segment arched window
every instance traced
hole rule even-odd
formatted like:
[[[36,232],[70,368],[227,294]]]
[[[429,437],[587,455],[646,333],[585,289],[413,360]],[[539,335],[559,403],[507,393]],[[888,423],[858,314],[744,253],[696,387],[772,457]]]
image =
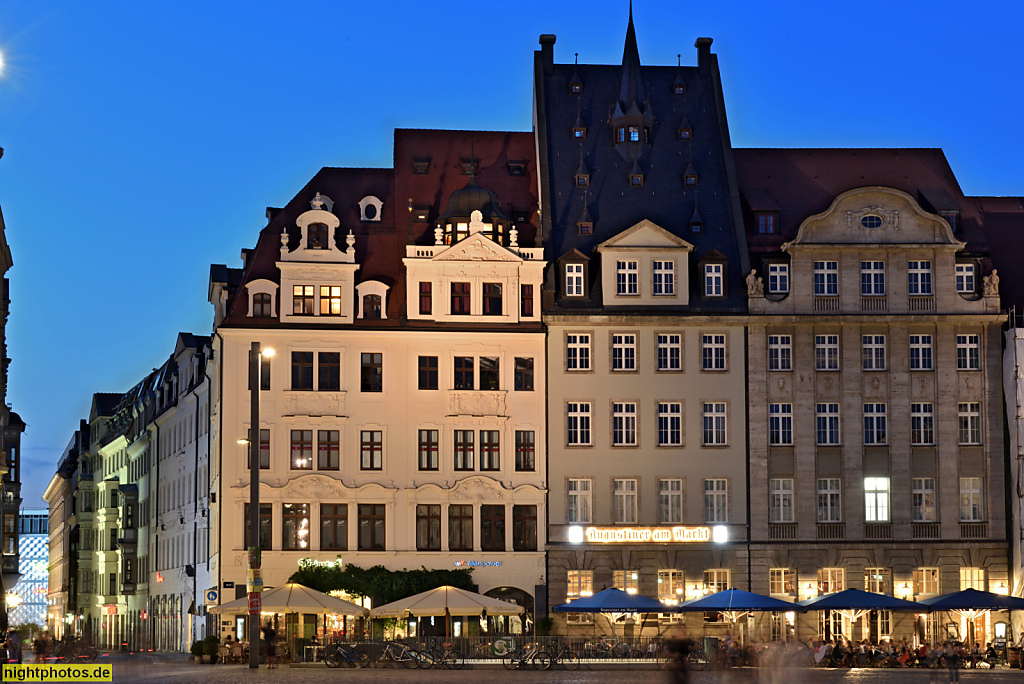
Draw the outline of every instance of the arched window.
[[[253,317],[270,317],[272,314],[272,306],[271,295],[266,293],[258,293],[253,296]]]
[[[368,294],[363,296],[363,319],[381,319],[382,315],[381,304],[381,296],[374,294]]]
[[[327,225],[322,223],[313,223],[308,226],[307,231],[307,249],[329,249],[329,238]]]

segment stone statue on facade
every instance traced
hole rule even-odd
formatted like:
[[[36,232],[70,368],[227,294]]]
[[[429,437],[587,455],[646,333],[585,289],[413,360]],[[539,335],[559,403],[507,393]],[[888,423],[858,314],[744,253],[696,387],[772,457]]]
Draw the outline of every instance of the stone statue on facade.
[[[993,269],[990,275],[983,278],[983,293],[985,297],[992,296],[994,297],[999,295],[999,277],[997,273],[997,269]]]
[[[757,276],[757,271],[753,268],[746,278],[747,291],[748,297],[764,297],[764,287],[762,278]]]

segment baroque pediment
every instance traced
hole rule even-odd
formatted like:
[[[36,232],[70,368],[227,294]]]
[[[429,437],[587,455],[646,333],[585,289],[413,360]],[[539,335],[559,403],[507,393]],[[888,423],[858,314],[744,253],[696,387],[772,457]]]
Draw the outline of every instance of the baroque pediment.
[[[624,249],[659,249],[672,248],[684,250],[688,252],[693,250],[695,246],[675,235],[648,219],[644,219],[598,245],[597,250],[602,251]]]
[[[454,500],[477,501],[504,499],[505,491],[499,482],[480,476],[471,476],[459,481],[451,490],[450,498]]]
[[[522,258],[497,244],[482,234],[476,233],[461,241],[434,257],[433,261],[487,261],[510,262],[521,262]]]

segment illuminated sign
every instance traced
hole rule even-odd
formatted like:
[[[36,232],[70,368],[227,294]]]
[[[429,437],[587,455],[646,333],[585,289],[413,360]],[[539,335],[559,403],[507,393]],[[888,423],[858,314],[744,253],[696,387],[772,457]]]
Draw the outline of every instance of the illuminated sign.
[[[647,542],[662,543],[676,543],[707,542],[712,540],[712,529],[708,527],[649,527],[639,528],[617,527],[586,527],[583,536],[588,543],[643,543]]]
[[[487,561],[465,560],[459,560],[454,562],[455,567],[501,567],[503,563],[502,561]]]
[[[156,576],[156,581],[159,583],[164,582],[164,577],[159,573],[157,573]]]
[[[328,561],[318,560],[310,558],[302,558],[298,560],[298,565],[300,568],[313,567],[341,567],[343,564],[342,560],[339,556],[336,560]]]

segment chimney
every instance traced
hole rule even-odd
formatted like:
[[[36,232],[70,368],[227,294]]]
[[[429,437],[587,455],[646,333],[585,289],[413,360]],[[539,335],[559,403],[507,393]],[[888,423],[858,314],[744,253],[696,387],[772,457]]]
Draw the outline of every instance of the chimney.
[[[713,39],[709,37],[700,37],[694,42],[698,52],[698,60],[699,74],[704,77],[710,73],[711,59],[711,47]]]
[[[545,74],[550,75],[553,71],[553,50],[556,39],[556,34],[541,34],[539,38],[539,42],[541,46],[541,58]]]

